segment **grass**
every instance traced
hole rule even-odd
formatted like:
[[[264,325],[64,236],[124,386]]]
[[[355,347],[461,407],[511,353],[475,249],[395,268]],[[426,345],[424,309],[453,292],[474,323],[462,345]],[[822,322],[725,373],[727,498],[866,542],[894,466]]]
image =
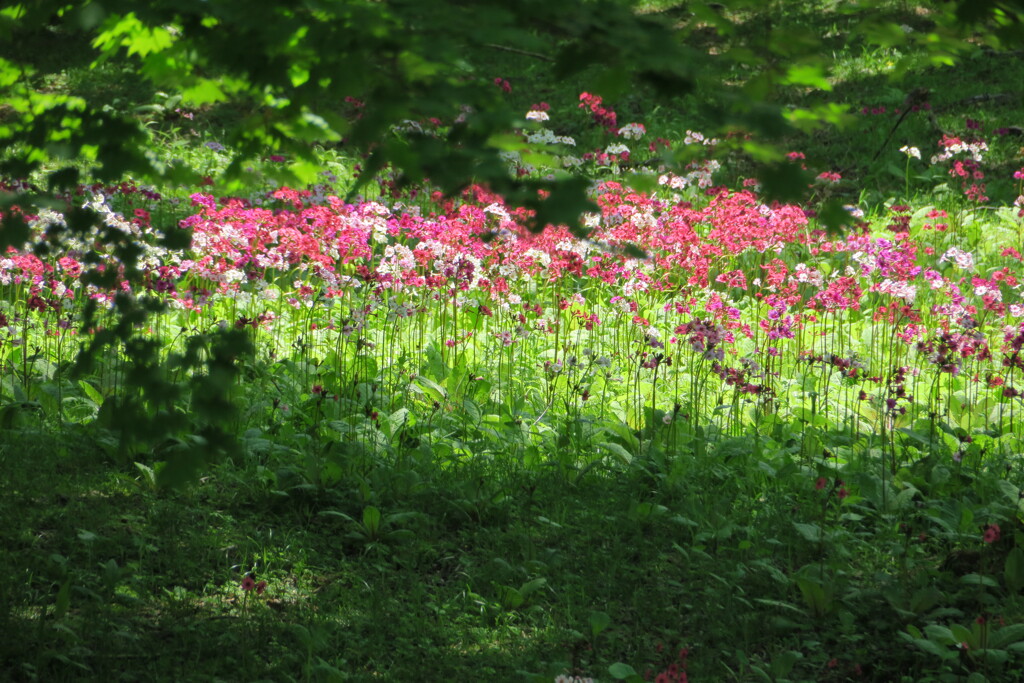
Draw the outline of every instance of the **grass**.
[[[259,475],[240,462],[218,468],[187,494],[161,494],[100,458],[66,454],[44,444],[28,453],[4,450],[5,518],[22,522],[5,530],[7,585],[5,631],[21,635],[5,644],[4,656],[15,679],[127,678],[156,680],[315,679],[547,680],[563,671],[594,672],[618,660],[657,667],[659,644],[691,647],[691,676],[702,681],[727,676],[747,681],[753,664],[769,669],[793,647],[805,650],[804,674],[827,681],[829,660],[837,656],[846,675],[858,662],[869,674],[874,657],[892,666],[902,648],[872,641],[872,616],[894,610],[881,593],[899,584],[877,586],[869,577],[845,576],[841,582],[851,591],[868,592],[833,612],[809,617],[792,579],[799,566],[826,558],[793,531],[794,516],[814,520],[820,511],[811,491],[771,483],[748,456],[710,454],[669,485],[651,463],[611,477],[564,478],[550,473],[520,473],[495,481],[489,467],[447,476],[427,467],[373,471],[375,504],[403,514],[376,538],[328,513],[345,511],[360,520],[360,492],[348,489],[281,495],[258,483]],[[882,560],[873,539],[837,528],[844,542],[829,545],[832,565],[867,553]],[[241,578],[246,571],[269,583],[263,596],[242,593]],[[819,633],[822,624],[837,618],[848,623],[848,633]],[[609,615],[609,627],[594,635],[594,613]]]

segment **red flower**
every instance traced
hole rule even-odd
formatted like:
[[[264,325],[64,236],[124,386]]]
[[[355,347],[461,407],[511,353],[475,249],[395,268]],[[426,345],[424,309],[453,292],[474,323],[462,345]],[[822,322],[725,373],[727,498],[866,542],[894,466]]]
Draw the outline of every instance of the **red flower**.
[[[242,580],[241,584],[242,590],[247,592],[252,590],[256,587],[256,583],[252,576],[246,575]]]
[[[264,591],[265,591],[267,587],[267,583],[264,579],[255,584],[255,590],[258,595],[262,595]]]
[[[1000,540],[1001,536],[1001,530],[998,524],[990,524],[985,527],[983,538],[983,541],[988,544],[994,543]]]
[[[824,477],[819,477],[815,483],[815,490],[822,490],[826,487],[827,483],[827,479]]]

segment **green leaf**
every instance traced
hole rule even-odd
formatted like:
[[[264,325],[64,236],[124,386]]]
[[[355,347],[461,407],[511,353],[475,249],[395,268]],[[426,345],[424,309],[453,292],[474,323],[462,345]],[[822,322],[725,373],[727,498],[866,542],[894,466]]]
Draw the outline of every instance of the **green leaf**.
[[[942,647],[934,641],[926,639],[919,639],[913,641],[916,646],[927,653],[937,656],[944,660],[952,659],[959,656],[957,651]]]
[[[1024,648],[1024,624],[1013,624],[996,630],[994,633],[989,633],[988,646],[993,648],[1003,649],[1013,645],[1019,645]]]
[[[157,487],[157,481],[156,474],[153,468],[139,462],[135,462],[134,465],[142,474],[144,479],[150,487]]]
[[[516,609],[524,603],[525,599],[523,595],[516,588],[505,585],[501,585],[498,590],[498,600],[502,607],[509,610]]]
[[[609,626],[611,622],[611,618],[607,613],[598,611],[590,612],[589,623],[592,637],[595,638]]]
[[[631,463],[634,456],[621,445],[613,442],[601,442],[596,445],[597,448],[601,448],[608,451],[626,466]]]
[[[1015,593],[1020,591],[1024,586],[1024,551],[1019,547],[1014,547],[1006,557],[1004,568],[1004,577],[1008,590]]]
[[[808,541],[816,543],[822,541],[822,531],[819,525],[793,522],[793,524],[797,531]]]
[[[198,80],[192,85],[182,90],[181,95],[183,103],[193,107],[199,107],[208,104],[227,101],[228,97],[217,80],[204,78]]]
[[[642,193],[649,194],[658,189],[658,175],[653,173],[630,173],[623,179],[626,185],[637,192]]]
[[[86,395],[97,407],[103,404],[104,398],[91,384],[84,380],[79,380],[78,385]]]
[[[767,200],[776,200],[782,202],[790,202],[799,201],[804,195],[811,179],[810,175],[796,164],[790,163],[776,163],[761,168],[757,175],[758,179],[762,186],[762,192]]]
[[[537,578],[525,583],[519,588],[519,592],[523,597],[525,599],[548,583],[546,578]]]
[[[927,624],[924,630],[925,635],[930,640],[948,646],[956,645],[960,642],[953,634],[949,628],[936,624]]]
[[[950,626],[950,630],[955,640],[960,643],[966,643],[972,650],[978,648],[979,644],[969,629],[959,624],[954,624]]]
[[[55,619],[59,619],[66,615],[70,608],[71,592],[71,578],[67,577],[61,584],[56,597],[53,615]]]
[[[608,670],[610,675],[617,680],[625,680],[638,675],[635,669],[627,664],[621,662],[617,662],[609,666]]]
[[[967,585],[982,586],[993,588],[999,588],[999,584],[993,578],[979,574],[973,573],[961,577],[960,582]]]
[[[771,672],[776,680],[783,679],[787,677],[793,669],[797,661],[803,658],[803,654],[794,650],[789,650],[781,653],[772,659],[771,666]]]
[[[447,397],[447,392],[443,387],[433,380],[418,374],[414,381],[414,385],[433,400],[440,402],[444,401]]]
[[[788,85],[808,86],[825,91],[832,91],[832,86],[821,63],[804,63],[791,65],[781,82]]]
[[[364,510],[362,515],[363,525],[370,537],[375,537],[379,534],[382,515],[380,510],[373,506],[367,506]]]
[[[198,480],[199,474],[208,463],[201,450],[197,448],[176,448],[171,454],[171,459],[160,463],[154,468],[157,472],[156,480],[159,487],[167,489],[181,489]]]
[[[829,593],[824,586],[814,581],[802,578],[797,578],[796,582],[806,604],[814,616],[822,616],[827,613],[830,605],[830,598]]]
[[[917,614],[921,614],[929,610],[936,605],[941,603],[945,598],[945,594],[934,586],[930,586],[916,591],[911,598],[910,603],[910,610]],[[915,627],[908,625],[908,630]],[[921,637],[919,633],[916,637]]]

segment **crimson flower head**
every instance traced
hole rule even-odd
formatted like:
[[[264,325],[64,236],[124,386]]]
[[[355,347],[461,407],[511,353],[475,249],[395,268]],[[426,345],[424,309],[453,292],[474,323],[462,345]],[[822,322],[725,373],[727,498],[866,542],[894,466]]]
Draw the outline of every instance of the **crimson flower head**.
[[[265,591],[267,587],[267,583],[264,579],[255,584],[255,590],[258,595],[262,595],[264,591]]]
[[[815,490],[822,490],[827,486],[827,481],[825,477],[819,477],[815,483]]]
[[[256,587],[256,583],[252,576],[246,575],[242,580],[241,584],[242,590],[247,592],[251,591]]]
[[[984,530],[983,541],[988,544],[994,543],[1000,540],[1001,536],[1001,530],[998,524],[988,524]]]

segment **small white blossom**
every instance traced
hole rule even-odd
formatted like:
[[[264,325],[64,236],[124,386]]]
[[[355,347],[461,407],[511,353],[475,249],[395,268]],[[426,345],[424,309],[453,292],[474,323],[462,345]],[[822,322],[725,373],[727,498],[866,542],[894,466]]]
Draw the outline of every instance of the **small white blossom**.
[[[647,132],[643,124],[637,123],[629,123],[619,129],[618,134],[622,137],[628,139],[640,139]]]
[[[972,254],[961,250],[955,247],[950,247],[941,257],[940,262],[953,261],[959,267],[966,270],[972,269],[974,265],[974,259]]]
[[[921,159],[921,155],[920,151],[917,147],[907,146],[906,145],[900,148],[900,152],[905,153],[908,157],[912,157],[917,159]]]

